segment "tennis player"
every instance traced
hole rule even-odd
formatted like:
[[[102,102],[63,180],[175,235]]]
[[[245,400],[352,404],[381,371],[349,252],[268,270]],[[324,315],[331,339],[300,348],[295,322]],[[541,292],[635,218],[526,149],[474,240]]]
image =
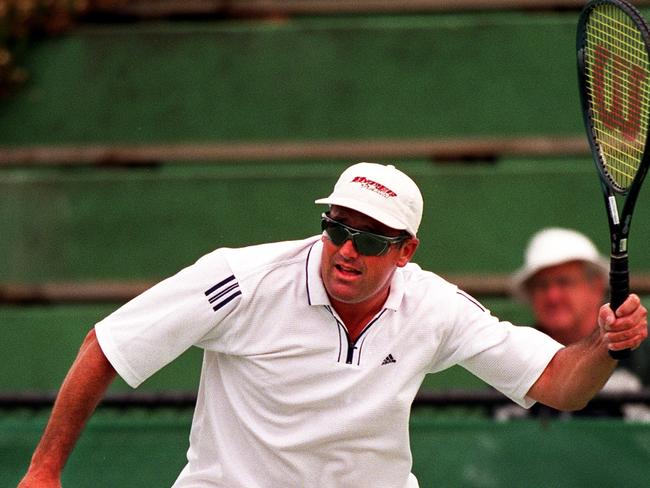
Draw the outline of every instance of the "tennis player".
[[[647,336],[647,312],[636,295],[631,295],[615,314],[606,304],[599,309],[598,328],[586,339],[566,347],[533,328],[515,326],[492,316],[479,302],[444,279],[410,262],[419,244],[417,236],[423,209],[422,195],[413,180],[394,167],[361,162],[344,170],[330,195],[315,202],[327,206],[321,218],[322,234],[298,241],[266,244],[237,249],[218,249],[129,302],[93,327],[61,387],[50,419],[20,487],[59,487],[62,469],[85,424],[116,373],[134,388],[193,345],[205,351],[186,464],[173,487],[272,488],[288,486],[306,488],[416,488],[408,435],[410,407],[425,375],[459,364],[526,408],[538,401],[563,410],[580,409],[599,391],[618,363],[608,355],[608,349],[636,348]]]

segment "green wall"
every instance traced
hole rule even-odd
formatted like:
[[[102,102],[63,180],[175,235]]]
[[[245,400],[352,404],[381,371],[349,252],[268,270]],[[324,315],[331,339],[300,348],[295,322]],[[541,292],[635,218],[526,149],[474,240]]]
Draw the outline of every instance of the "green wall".
[[[25,61],[31,75],[28,85],[0,103],[0,146],[125,144],[216,143],[230,141],[443,137],[536,135],[580,136],[583,132],[577,96],[574,42],[577,11],[560,12],[474,12],[421,15],[302,18],[285,20],[190,21],[81,25],[65,35],[39,40],[27,53]],[[0,281],[37,282],[43,280],[160,279],[216,247],[243,245],[271,240],[299,238],[317,232],[319,209],[311,202],[326,193],[347,161],[304,160],[224,163],[175,161],[163,166],[100,168],[0,169]],[[593,164],[588,158],[508,158],[493,164],[432,163],[396,160],[422,185],[426,206],[421,233],[423,244],[416,257],[423,266],[445,273],[507,273],[519,266],[522,250],[530,234],[543,225],[573,226],[589,234],[604,252],[607,248],[607,229]],[[634,270],[650,270],[650,254],[640,245],[650,237],[646,194],[642,193],[632,229],[631,262]]]
[[[650,471],[650,427],[646,424],[632,424],[609,420],[534,421],[524,420],[501,423],[479,418],[458,418],[433,415],[424,410],[417,409],[413,412],[410,431],[414,460],[413,470],[418,477],[422,488],[440,487],[449,488],[519,487],[536,488],[582,488],[595,487],[637,488],[646,485]],[[100,411],[91,421],[70,459],[63,476],[63,486],[103,488],[169,487],[185,463],[191,413],[187,410],[113,412]],[[45,420],[43,415],[14,414],[0,419],[0,486],[15,486],[26,467]]]
[[[180,22],[80,26],[64,36],[40,41],[29,51],[25,64],[32,74],[28,86],[0,106],[0,144],[15,145],[259,140],[346,139],[388,137],[434,137],[452,135],[583,134],[576,84],[575,37],[576,13],[475,13],[404,16],[306,18],[280,21]]]
[[[24,282],[108,279],[157,279],[168,276],[216,247],[246,245],[260,242],[302,238],[319,232],[319,216],[324,207],[312,204],[315,198],[327,195],[344,164],[307,162],[291,164],[200,166],[164,166],[159,168],[119,169],[0,170],[0,275],[4,281]],[[605,254],[608,248],[608,233],[602,198],[592,163],[587,159],[505,161],[497,164],[447,165],[407,162],[400,165],[420,184],[426,203],[416,261],[425,267],[443,273],[510,273],[520,265],[524,247],[531,233],[543,226],[558,225],[578,228],[594,239]],[[650,255],[643,244],[650,239],[650,197],[642,191],[633,223],[630,255],[632,270],[650,271]]]

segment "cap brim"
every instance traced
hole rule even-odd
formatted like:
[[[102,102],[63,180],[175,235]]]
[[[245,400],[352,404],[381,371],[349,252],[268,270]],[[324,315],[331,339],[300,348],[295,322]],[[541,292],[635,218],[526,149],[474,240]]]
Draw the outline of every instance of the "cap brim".
[[[324,204],[342,206],[359,212],[372,218],[393,229],[400,230],[406,230],[411,233],[405,224],[387,214],[378,211],[371,205],[366,204],[357,200],[344,198],[341,197],[335,198],[328,197],[315,200],[315,204]]]

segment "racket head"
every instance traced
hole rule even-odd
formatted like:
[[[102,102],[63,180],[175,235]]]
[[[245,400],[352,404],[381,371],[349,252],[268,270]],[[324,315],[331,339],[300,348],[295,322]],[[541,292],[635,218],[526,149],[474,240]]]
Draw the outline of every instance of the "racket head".
[[[641,15],[634,7],[624,0],[593,0],[584,7],[579,18],[577,35],[578,71],[582,110],[590,146],[603,186],[612,193],[627,194],[637,192],[647,172],[650,111],[650,30]]]

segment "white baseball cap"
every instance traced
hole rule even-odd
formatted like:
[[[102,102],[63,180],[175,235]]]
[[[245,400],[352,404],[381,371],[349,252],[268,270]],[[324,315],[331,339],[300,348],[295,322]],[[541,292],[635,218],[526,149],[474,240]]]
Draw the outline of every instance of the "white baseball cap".
[[[336,205],[352,209],[370,217],[393,229],[404,230],[415,237],[421,221],[423,209],[423,198],[417,185],[409,176],[397,169],[392,165],[384,165],[373,163],[361,162],[348,167],[340,176],[331,194],[327,197],[316,200],[315,203],[322,204]]]
[[[601,255],[592,241],[579,232],[569,229],[553,227],[541,230],[534,235],[529,242],[525,252],[525,261],[523,266],[513,274],[511,281],[512,290],[515,295],[524,296],[524,284],[538,272],[549,267],[573,261],[581,261],[589,264],[606,276],[609,270],[609,264],[606,258]]]

